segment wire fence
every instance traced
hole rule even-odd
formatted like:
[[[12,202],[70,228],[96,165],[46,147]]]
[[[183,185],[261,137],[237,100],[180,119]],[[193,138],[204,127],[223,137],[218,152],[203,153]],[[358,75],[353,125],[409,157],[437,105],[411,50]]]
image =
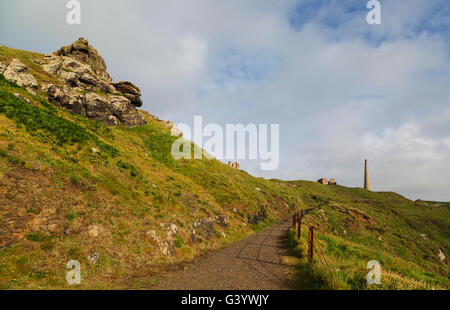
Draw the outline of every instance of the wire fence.
[[[324,269],[327,270],[333,280],[336,281],[336,279],[329,264],[323,249],[320,243],[314,236],[314,229],[315,229],[313,225],[307,226],[309,228],[308,239],[308,243],[306,246],[301,237],[302,220],[306,213],[313,209],[307,209],[305,213],[304,210],[301,210],[301,213],[297,213],[293,215],[293,226],[294,230],[297,230],[297,238],[300,244],[305,250],[308,254],[308,258],[311,263],[314,263],[313,257],[315,252],[319,258],[317,261],[321,263]],[[318,242],[313,242],[315,238]],[[318,245],[315,248],[314,245]]]

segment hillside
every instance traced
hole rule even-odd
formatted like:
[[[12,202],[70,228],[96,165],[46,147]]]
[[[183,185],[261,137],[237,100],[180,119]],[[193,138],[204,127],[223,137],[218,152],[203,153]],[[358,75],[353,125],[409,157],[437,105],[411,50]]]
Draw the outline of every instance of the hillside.
[[[178,137],[171,135],[171,126],[145,111],[135,108],[141,106],[139,89],[128,82],[113,83],[100,56],[89,50],[92,57],[85,59],[73,51],[73,45],[62,49],[56,54],[43,55],[0,46],[0,166],[0,288],[68,288],[65,278],[67,261],[74,259],[81,262],[83,279],[81,288],[121,288],[122,283],[139,282],[139,276],[157,274],[176,263],[189,261],[206,251],[227,246],[264,227],[301,209],[314,208],[305,220],[318,226],[317,238],[322,241],[327,255],[342,272],[336,288],[364,288],[366,261],[377,258],[383,266],[383,271],[399,279],[390,288],[403,288],[405,283],[413,283],[410,287],[449,288],[447,259],[439,259],[440,250],[446,257],[450,250],[449,235],[450,203],[414,202],[394,193],[378,193],[340,186],[328,186],[306,181],[287,182],[253,177],[244,171],[234,169],[216,160],[174,160],[170,153],[171,145]],[[19,86],[6,78],[6,70],[13,64],[24,70],[17,60],[26,67],[26,79],[22,79]],[[68,70],[64,57],[74,57],[79,64]],[[310,278],[314,282],[327,282],[316,275],[303,273],[303,279]],[[311,283],[300,283],[300,288],[305,288]]]

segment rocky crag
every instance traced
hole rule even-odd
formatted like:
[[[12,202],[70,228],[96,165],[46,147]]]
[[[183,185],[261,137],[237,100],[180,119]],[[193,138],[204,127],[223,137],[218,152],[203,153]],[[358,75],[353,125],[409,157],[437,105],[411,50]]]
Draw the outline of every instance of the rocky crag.
[[[17,59],[13,59],[8,65],[0,63],[0,72],[9,80],[26,88],[30,93],[42,92],[47,96],[48,100],[58,106],[87,117],[114,126],[120,123],[128,127],[143,125],[147,122],[136,108],[143,105],[140,89],[131,82],[124,81],[114,82],[108,73],[104,59],[100,56],[96,49],[91,46],[87,40],[81,38],[70,45],[65,46],[51,54],[47,54],[41,59],[35,61],[47,73],[52,77],[52,83],[39,82],[29,71],[27,66]]]

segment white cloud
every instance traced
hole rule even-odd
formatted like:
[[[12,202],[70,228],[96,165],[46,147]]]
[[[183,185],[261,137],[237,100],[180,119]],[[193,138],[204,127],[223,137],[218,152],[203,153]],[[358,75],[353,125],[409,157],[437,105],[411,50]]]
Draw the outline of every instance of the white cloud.
[[[435,31],[447,23],[441,12],[449,12],[450,4],[442,0],[382,1],[382,25],[370,27],[366,22],[365,2],[354,12],[345,7],[358,1],[330,1],[315,10],[319,11],[298,28],[292,27],[289,20],[296,5],[307,1],[269,1],[247,0],[215,1],[201,0],[179,1],[82,1],[82,26],[72,27],[65,24],[65,2],[48,0],[36,2],[17,1],[2,2],[0,12],[0,36],[2,43],[23,49],[48,52],[81,36],[86,37],[104,55],[113,78],[133,81],[142,88],[145,108],[161,117],[184,123],[192,122],[193,115],[202,114],[205,122],[224,123],[280,123],[280,167],[274,172],[260,172],[258,163],[244,162],[240,167],[262,176],[295,179],[316,179],[323,176],[334,177],[342,184],[360,186],[362,182],[362,165],[364,157],[369,157],[373,171],[373,189],[396,190],[413,198],[443,199],[450,200],[450,192],[441,190],[449,171],[438,169],[448,162],[450,151],[448,147],[450,125],[450,69],[448,32]],[[345,14],[345,18],[333,18],[333,28],[326,24],[337,11]]]
[[[362,139],[362,147],[372,160],[372,177],[375,181],[378,189],[402,192],[413,198],[444,200],[448,198],[448,175],[450,175],[450,165],[446,164],[450,159],[450,146],[449,142],[450,136],[445,139],[435,139],[427,137],[423,134],[419,125],[415,121],[410,121],[397,128],[388,128],[380,135],[376,135],[372,133],[366,133]]]

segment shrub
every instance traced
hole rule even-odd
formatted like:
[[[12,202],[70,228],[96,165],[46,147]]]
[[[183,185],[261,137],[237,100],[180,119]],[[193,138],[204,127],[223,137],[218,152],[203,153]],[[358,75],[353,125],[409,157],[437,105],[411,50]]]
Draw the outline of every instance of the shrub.
[[[121,160],[120,160],[116,162],[116,165],[120,168],[125,170],[129,170],[132,177],[137,177],[139,173],[134,165],[128,163]]]
[[[184,240],[178,235],[174,235],[174,246],[178,248],[181,248],[184,242]]]
[[[28,234],[27,233],[26,239],[30,241],[38,242],[42,242],[47,241],[51,239],[51,236],[47,235],[37,232],[32,232]]]
[[[77,176],[73,175],[70,177],[70,181],[72,184],[76,184],[75,185],[79,183],[79,178]]]

